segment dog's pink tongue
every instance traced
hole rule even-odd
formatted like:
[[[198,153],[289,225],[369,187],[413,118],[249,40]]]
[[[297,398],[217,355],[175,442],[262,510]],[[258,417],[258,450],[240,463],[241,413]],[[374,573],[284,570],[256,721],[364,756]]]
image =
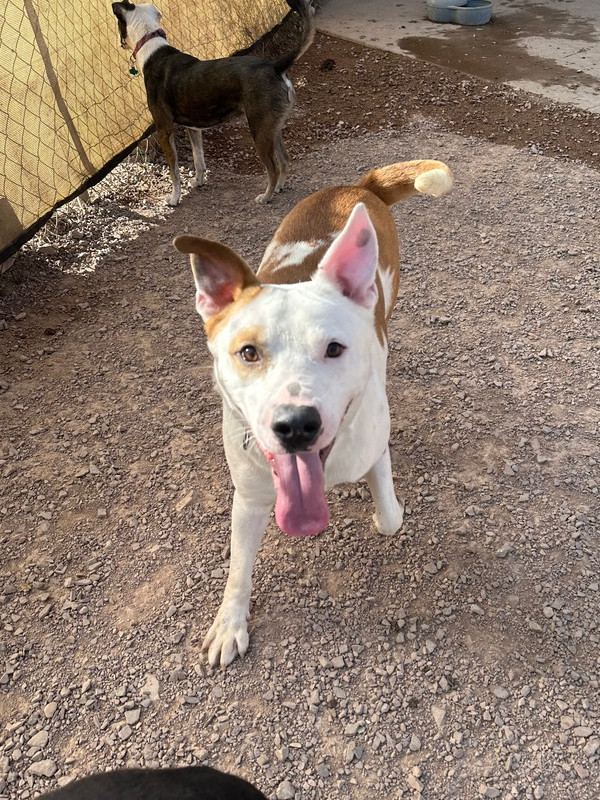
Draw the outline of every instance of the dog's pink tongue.
[[[292,536],[305,536],[317,534],[327,527],[330,516],[325,494],[325,482],[323,466],[319,454],[315,452],[301,452],[295,454],[275,455],[274,459],[277,476],[277,498],[275,508],[275,515],[277,523],[284,532]]]

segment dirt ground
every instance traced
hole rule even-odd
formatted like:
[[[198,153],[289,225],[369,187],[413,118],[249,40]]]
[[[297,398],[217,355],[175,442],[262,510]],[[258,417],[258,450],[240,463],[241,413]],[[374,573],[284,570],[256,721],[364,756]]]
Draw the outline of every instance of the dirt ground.
[[[438,67],[320,36],[293,73],[299,102],[285,135],[293,160],[288,189],[266,208],[253,204],[265,181],[242,124],[206,134],[209,186],[185,194],[177,210],[161,205],[169,187],[163,164],[132,158],[91,193],[91,205],[65,208],[18,257],[0,282],[0,654],[0,799],[25,799],[98,768],[204,763],[237,772],[279,800],[318,798],[539,798],[590,800],[598,794],[600,740],[598,531],[599,343],[598,313],[600,184],[597,117]],[[174,235],[187,231],[222,240],[256,265],[279,221],[300,198],[326,185],[353,181],[373,166],[421,156],[443,159],[455,170],[456,187],[446,199],[415,198],[394,209],[401,239],[403,281],[390,332],[389,388],[395,484],[409,511],[401,532],[390,540],[375,533],[367,485],[343,486],[331,492],[332,526],[318,537],[292,541],[271,524],[255,567],[250,651],[225,671],[209,669],[199,647],[221,600],[227,571],[230,485],[220,440],[220,410],[187,262],[170,245]]]

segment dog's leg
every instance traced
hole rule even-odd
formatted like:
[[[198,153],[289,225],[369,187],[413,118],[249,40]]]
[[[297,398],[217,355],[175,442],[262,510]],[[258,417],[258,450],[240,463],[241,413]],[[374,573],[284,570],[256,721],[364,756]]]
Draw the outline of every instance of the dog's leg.
[[[393,481],[389,447],[386,446],[385,452],[373,466],[365,476],[375,504],[375,513],[373,518],[377,528],[382,535],[392,535],[398,531],[402,524],[404,511],[403,507],[396,498]]]
[[[205,183],[206,167],[203,148],[202,132],[200,129],[192,128],[188,128],[187,130],[191,145],[195,170],[195,176],[191,181],[192,188],[203,186]]]
[[[255,118],[251,115],[248,115],[248,120],[250,131],[254,141],[257,153],[267,171],[268,177],[268,183],[267,188],[263,194],[258,195],[255,199],[256,202],[261,204],[268,203],[272,197],[278,184],[280,176],[280,169],[276,154],[275,140],[272,129],[268,127],[268,122],[261,118]]]
[[[157,129],[156,134],[157,138],[162,149],[169,169],[173,188],[171,194],[167,200],[167,204],[171,206],[175,206],[179,204],[181,193],[181,184],[178,160],[177,152],[175,147],[173,130]]]
[[[275,148],[276,154],[279,164],[279,177],[275,188],[275,192],[280,192],[284,186],[287,173],[288,159],[287,151],[283,142],[281,130],[275,140]]]
[[[233,497],[231,547],[229,573],[222,603],[215,619],[203,642],[202,649],[208,652],[208,660],[212,667],[219,664],[224,668],[238,655],[243,656],[248,648],[248,626],[249,608],[252,584],[252,570],[262,537],[269,520],[270,506],[257,506],[245,498],[236,490]]]
[[[279,178],[279,172],[278,165],[274,156],[272,144],[268,145],[263,148],[257,144],[257,151],[267,170],[268,176],[268,183],[265,192],[256,196],[255,201],[260,204],[265,204],[270,201],[277,187]]]

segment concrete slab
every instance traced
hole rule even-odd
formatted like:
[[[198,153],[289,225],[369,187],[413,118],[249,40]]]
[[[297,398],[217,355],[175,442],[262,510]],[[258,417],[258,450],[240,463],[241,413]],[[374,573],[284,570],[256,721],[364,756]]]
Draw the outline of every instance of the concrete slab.
[[[426,17],[426,0],[322,0],[322,7],[317,19],[318,29],[336,36],[463,71],[490,81],[506,83],[516,88],[540,94],[553,101],[571,104],[589,111],[600,112],[600,0],[495,0],[492,21],[481,27],[429,22]]]

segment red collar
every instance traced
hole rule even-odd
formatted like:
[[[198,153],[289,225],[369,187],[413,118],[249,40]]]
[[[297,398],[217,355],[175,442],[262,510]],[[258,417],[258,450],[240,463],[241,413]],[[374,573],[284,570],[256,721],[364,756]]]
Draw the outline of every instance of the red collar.
[[[164,38],[166,41],[166,34],[163,29],[158,28],[154,31],[143,36],[138,42],[135,47],[131,56],[131,60],[134,61],[139,51],[144,45],[146,43],[153,38],[160,37]]]

